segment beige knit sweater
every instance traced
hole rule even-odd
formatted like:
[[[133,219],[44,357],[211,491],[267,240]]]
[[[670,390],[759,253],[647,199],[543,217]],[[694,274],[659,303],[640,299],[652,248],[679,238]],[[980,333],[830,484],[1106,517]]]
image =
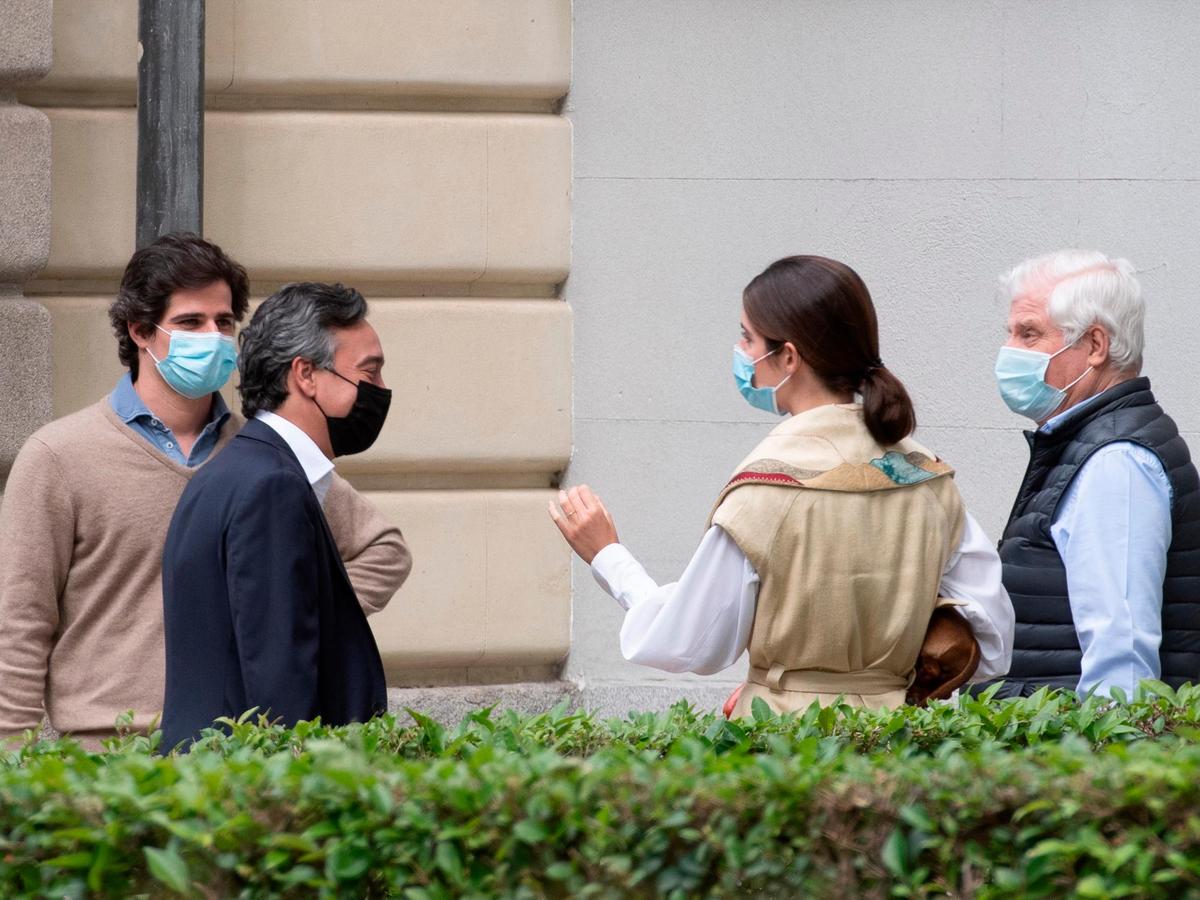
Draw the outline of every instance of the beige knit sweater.
[[[0,737],[38,727],[45,715],[56,730],[75,735],[91,745],[113,732],[116,718],[127,710],[134,710],[133,727],[144,729],[162,710],[165,665],[160,563],[166,534],[176,504],[193,471],[164,455],[114,415],[107,399],[43,427],[26,442],[13,465],[0,508]],[[369,614],[382,608],[407,576],[412,562],[400,532],[336,474],[325,502],[326,515],[363,609]],[[233,415],[225,423],[214,453],[220,452],[244,422]]]

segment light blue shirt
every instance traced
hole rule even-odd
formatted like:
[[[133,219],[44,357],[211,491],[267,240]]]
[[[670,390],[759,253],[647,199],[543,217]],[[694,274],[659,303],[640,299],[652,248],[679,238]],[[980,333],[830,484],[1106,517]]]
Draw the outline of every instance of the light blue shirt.
[[[1065,568],[1071,609],[1083,656],[1078,690],[1108,694],[1115,685],[1131,696],[1139,680],[1161,677],[1159,651],[1162,635],[1162,599],[1168,548],[1172,540],[1171,486],[1158,456],[1136,443],[1121,441],[1102,447],[1080,468],[1061,500],[1050,531]],[[1050,433],[1061,419],[1061,414],[1043,425],[1041,431]]]
[[[133,430],[173,461],[188,467],[195,467],[205,462],[212,452],[219,438],[222,426],[231,414],[221,394],[214,394],[210,419],[195,442],[188,457],[184,455],[172,430],[152,413],[136,392],[130,373],[126,373],[109,396],[109,403],[114,412]]]

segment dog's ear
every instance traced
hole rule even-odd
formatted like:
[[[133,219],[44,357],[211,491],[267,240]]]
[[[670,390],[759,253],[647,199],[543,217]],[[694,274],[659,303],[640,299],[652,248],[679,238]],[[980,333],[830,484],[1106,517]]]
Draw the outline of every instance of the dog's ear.
[[[915,671],[916,676],[906,695],[906,701],[912,705],[924,705],[929,699],[947,699],[973,675],[979,663],[980,651],[969,623],[953,608],[953,604],[939,598],[939,605],[934,609],[918,658]]]

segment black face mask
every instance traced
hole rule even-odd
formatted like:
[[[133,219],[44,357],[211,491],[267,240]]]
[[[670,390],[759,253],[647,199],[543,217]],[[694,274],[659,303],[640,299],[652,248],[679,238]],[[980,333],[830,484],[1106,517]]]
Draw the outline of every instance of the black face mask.
[[[354,383],[330,368],[329,371],[351,384],[356,384],[357,394],[353,407],[345,417],[331,417],[325,414],[332,450],[335,457],[357,454],[365,451],[375,442],[385,422],[390,405],[392,391],[372,384],[365,380]]]

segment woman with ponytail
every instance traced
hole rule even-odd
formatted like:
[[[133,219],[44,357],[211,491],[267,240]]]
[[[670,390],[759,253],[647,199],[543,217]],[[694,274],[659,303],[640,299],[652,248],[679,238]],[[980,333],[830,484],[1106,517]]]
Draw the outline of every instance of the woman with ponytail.
[[[741,338],[734,350],[734,378],[745,400],[760,410],[788,416],[749,455],[717,497],[705,536],[678,583],[658,586],[618,539],[610,514],[586,485],[561,493],[549,513],[604,589],[627,610],[619,641],[626,659],[665,670],[710,674],[730,666],[748,649],[751,669],[731,715],[747,715],[756,696],[780,713],[842,698],[850,704],[893,708],[903,703],[923,677],[944,696],[970,675],[978,680],[1006,673],[1012,651],[1013,615],[993,546],[964,507],[948,465],[910,438],[916,418],[907,390],[881,359],[875,310],[866,286],[852,268],[816,255],[778,260],[750,282],[743,295]],[[970,653],[956,659],[954,627],[966,634]],[[940,678],[938,653],[960,673],[959,678]],[[947,604],[961,615],[945,618]]]

